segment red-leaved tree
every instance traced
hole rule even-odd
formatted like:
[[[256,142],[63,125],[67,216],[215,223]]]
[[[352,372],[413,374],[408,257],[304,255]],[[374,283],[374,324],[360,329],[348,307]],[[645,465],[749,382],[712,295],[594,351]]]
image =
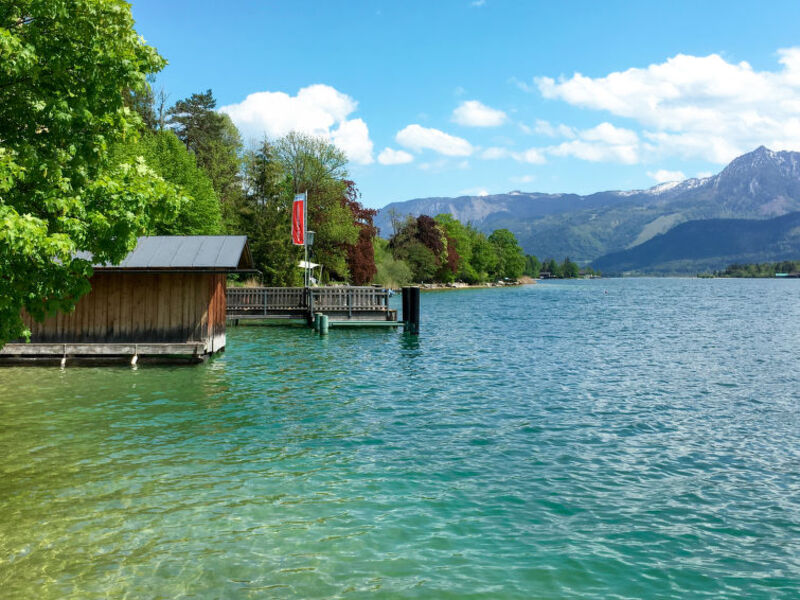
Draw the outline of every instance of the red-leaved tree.
[[[359,236],[357,242],[352,245],[347,244],[347,264],[350,272],[352,283],[356,285],[365,285],[370,283],[377,272],[374,256],[373,241],[378,232],[373,222],[374,217],[377,213],[377,210],[365,208],[359,201],[360,193],[353,181],[346,181],[347,186],[345,194],[342,199],[342,204],[348,207],[352,213],[354,222],[359,229]]]

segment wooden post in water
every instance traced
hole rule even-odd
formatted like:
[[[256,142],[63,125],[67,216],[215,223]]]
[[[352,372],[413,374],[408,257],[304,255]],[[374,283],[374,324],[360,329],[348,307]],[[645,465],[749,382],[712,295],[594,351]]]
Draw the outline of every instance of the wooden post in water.
[[[406,330],[413,335],[419,335],[420,311],[420,288],[416,286],[411,287],[402,287],[403,313],[402,318],[406,325]]]
[[[327,335],[329,327],[329,319],[328,315],[320,314],[320,320],[319,331],[320,335]]]

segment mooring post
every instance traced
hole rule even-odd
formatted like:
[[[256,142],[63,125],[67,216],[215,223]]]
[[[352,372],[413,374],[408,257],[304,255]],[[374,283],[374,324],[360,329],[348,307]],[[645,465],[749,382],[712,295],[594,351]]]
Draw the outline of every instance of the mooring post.
[[[402,317],[406,327],[406,331],[414,335],[419,334],[420,312],[420,288],[416,286],[412,287],[402,287],[403,301],[403,313]]]
[[[327,335],[329,327],[329,319],[328,315],[320,314],[320,320],[319,331],[321,335]]]
[[[415,335],[419,334],[420,316],[420,287],[412,287],[410,290],[410,309],[411,323],[410,332]]]
[[[313,328],[316,332],[320,330],[320,326],[322,314],[320,313],[315,313],[314,316],[313,324]]]

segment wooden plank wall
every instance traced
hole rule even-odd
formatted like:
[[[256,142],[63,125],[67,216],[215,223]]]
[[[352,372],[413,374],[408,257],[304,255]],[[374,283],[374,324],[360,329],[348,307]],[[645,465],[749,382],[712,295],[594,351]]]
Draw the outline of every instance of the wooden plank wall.
[[[154,274],[148,273],[98,272],[91,279],[92,291],[79,301],[74,312],[69,314],[58,314],[39,324],[24,312],[23,319],[32,332],[31,342],[83,342],[90,343],[206,341],[216,334],[225,333],[225,292],[226,278],[225,274],[191,273],[172,273]]]

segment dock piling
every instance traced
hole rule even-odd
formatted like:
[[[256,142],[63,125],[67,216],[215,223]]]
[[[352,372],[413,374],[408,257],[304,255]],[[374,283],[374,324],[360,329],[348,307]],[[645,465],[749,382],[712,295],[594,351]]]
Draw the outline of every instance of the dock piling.
[[[403,314],[402,317],[406,326],[406,330],[413,335],[419,335],[420,311],[420,288],[416,286],[402,287]]]
[[[319,331],[320,335],[327,335],[329,328],[329,319],[328,315],[320,314]]]

